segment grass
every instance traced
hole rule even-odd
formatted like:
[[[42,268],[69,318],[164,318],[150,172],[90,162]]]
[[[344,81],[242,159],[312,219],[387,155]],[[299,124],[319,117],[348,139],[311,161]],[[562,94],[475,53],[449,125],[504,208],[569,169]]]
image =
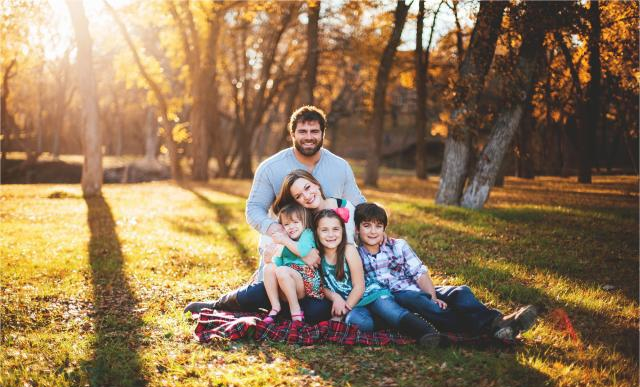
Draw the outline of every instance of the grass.
[[[527,303],[534,303],[543,311],[539,323],[523,336],[522,344],[512,349],[461,347],[426,351],[413,346],[371,347],[344,347],[332,345],[301,347],[270,343],[219,341],[202,346],[191,339],[192,324],[180,311],[188,301],[215,297],[246,282],[256,265],[256,233],[244,222],[244,204],[250,181],[215,180],[207,184],[182,186],[168,183],[105,186],[103,198],[84,200],[77,185],[0,186],[1,322],[0,385],[5,386],[368,386],[636,386],[638,379],[638,177],[598,176],[592,185],[579,185],[563,178],[541,178],[531,181],[508,178],[505,187],[494,191],[487,210],[478,211],[434,206],[433,199],[437,182],[419,182],[408,175],[384,179],[380,188],[364,190],[367,198],[383,203],[391,212],[390,233],[408,239],[431,270],[437,284],[467,284],[488,304],[505,312]],[[565,311],[578,335],[570,337],[559,310]]]

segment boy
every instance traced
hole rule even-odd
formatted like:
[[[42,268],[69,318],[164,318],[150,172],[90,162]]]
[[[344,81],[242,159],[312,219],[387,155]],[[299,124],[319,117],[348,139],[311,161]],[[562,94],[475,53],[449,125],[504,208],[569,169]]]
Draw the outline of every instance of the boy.
[[[385,209],[374,203],[362,203],[357,206],[354,215],[359,244],[358,250],[362,259],[366,275],[372,277],[391,290],[398,304],[420,315],[439,329],[451,332],[477,334],[488,333],[499,339],[513,340],[519,333],[527,330],[534,324],[537,314],[535,307],[531,305],[522,308],[516,312],[506,316],[496,310],[488,308],[477,300],[468,286],[434,286],[428,271],[406,241],[401,239],[390,239],[384,243],[386,226],[388,221]]]

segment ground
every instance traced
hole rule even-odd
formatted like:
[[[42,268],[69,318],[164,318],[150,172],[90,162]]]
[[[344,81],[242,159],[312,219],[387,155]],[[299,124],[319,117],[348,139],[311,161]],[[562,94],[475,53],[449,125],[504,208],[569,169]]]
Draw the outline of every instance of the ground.
[[[386,206],[391,214],[390,234],[407,238],[430,269],[437,284],[467,284],[489,305],[507,312],[530,302],[542,310],[539,323],[522,337],[522,343],[511,349],[466,347],[426,350],[414,346],[368,347],[345,347],[330,345],[303,347],[266,343],[220,341],[201,346],[191,336],[193,324],[181,311],[188,301],[213,298],[244,283],[257,265],[256,234],[244,221],[244,201],[251,182],[226,180],[197,185],[170,182],[104,186],[104,198],[83,199],[78,185],[0,185],[1,322],[0,385],[5,386],[314,386],[545,386],[636,386],[638,379],[638,176],[596,176],[592,185],[578,185],[568,178],[506,179],[505,187],[494,190],[487,209],[478,211],[436,206],[432,200],[438,181],[420,182],[406,175],[384,179],[380,188],[364,190],[367,197]]]

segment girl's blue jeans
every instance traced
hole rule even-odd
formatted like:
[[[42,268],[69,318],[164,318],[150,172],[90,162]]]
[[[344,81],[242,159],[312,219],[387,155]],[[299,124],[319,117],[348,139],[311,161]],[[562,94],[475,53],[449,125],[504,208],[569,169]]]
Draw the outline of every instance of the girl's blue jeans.
[[[360,306],[355,308],[346,315],[345,322],[349,324],[354,324],[358,326],[361,331],[374,331],[374,316],[379,318],[388,326],[392,328],[397,328],[402,317],[410,312],[395,301],[393,297],[389,296],[384,296],[377,299],[371,303],[365,306]]]

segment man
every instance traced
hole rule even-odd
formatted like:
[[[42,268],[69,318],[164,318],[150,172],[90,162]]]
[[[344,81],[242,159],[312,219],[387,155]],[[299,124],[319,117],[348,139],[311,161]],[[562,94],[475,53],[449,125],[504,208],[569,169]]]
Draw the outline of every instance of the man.
[[[262,257],[264,249],[271,241],[269,237],[283,229],[268,212],[279,191],[285,176],[292,171],[298,169],[307,169],[321,184],[324,192],[328,197],[344,198],[356,205],[365,201],[356,183],[353,172],[347,161],[337,156],[323,147],[323,143],[326,126],[326,118],[323,111],[313,106],[302,106],[291,115],[288,126],[293,146],[279,152],[262,162],[257,168],[246,206],[246,221],[261,234],[259,248],[261,258],[259,267],[254,276],[255,282],[227,294],[214,302],[196,302],[189,304],[184,311],[197,312],[203,307],[229,310],[252,311],[270,308],[262,280],[264,263]],[[300,302],[308,323],[313,323],[331,318],[329,301],[306,298]],[[316,251],[303,259],[309,266],[317,266],[321,260]]]
[[[295,111],[291,117],[288,126],[293,146],[283,150],[263,161],[257,168],[251,190],[246,205],[246,214],[247,222],[261,234],[259,250],[262,258],[262,253],[267,244],[272,243],[269,237],[278,231],[283,231],[281,226],[269,214],[269,209],[272,205],[286,175],[297,169],[304,169],[310,172],[320,183],[325,194],[329,197],[344,198],[356,205],[365,201],[357,185],[351,168],[347,162],[324,148],[323,143],[326,121],[324,113],[318,108],[311,106],[304,106]],[[313,265],[319,263],[317,255],[306,260],[307,264]],[[257,273],[257,280],[262,280],[262,270],[263,264],[262,259]]]

